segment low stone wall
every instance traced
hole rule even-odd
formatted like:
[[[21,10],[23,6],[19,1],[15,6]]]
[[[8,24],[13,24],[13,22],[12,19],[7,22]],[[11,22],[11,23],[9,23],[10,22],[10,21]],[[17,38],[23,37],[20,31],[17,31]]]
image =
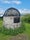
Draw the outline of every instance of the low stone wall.
[[[18,23],[14,23],[14,17],[3,17],[3,26],[9,28],[15,28],[20,26],[20,22]]]

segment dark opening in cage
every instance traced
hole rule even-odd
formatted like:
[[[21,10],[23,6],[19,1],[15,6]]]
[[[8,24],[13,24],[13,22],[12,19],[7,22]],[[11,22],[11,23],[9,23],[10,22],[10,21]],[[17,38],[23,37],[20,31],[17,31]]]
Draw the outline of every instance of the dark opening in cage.
[[[20,18],[18,17],[16,18],[14,18],[14,23],[19,23],[20,22]]]

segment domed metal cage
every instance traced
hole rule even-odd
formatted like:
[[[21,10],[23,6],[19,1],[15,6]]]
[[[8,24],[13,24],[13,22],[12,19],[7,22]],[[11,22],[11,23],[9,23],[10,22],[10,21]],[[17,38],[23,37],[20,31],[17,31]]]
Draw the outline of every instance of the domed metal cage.
[[[4,17],[9,16],[13,16],[14,18],[14,23],[16,23],[20,22],[20,12],[15,8],[10,8],[6,10],[3,16],[3,17],[6,16]]]
[[[10,8],[6,10],[3,16],[20,16],[20,12],[16,9],[14,8]]]

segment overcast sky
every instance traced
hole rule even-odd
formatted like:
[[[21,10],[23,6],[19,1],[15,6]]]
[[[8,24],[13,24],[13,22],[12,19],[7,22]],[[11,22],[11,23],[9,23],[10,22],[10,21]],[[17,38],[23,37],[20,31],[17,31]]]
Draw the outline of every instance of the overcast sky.
[[[5,10],[11,7],[13,7],[19,10],[21,14],[23,14],[30,13],[30,0],[0,0],[0,14],[4,14]]]

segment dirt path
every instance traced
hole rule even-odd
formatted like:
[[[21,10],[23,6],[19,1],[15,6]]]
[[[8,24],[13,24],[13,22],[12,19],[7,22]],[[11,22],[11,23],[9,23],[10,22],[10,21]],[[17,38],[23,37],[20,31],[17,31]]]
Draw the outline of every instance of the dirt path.
[[[28,40],[28,36],[24,34],[20,34],[18,35],[8,39],[9,40]]]

